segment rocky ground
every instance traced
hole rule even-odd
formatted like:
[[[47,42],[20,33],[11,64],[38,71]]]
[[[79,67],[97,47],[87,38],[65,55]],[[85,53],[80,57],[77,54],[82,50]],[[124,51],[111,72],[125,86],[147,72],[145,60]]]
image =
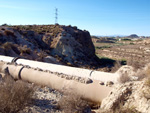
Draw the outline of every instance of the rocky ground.
[[[47,87],[38,87],[36,90],[34,95],[35,99],[35,104],[30,106],[31,107],[27,107],[23,110],[19,112],[21,113],[62,113],[62,112],[58,107],[58,102],[62,95],[61,93],[57,91]]]
[[[103,100],[100,108],[95,110],[88,110],[88,112],[82,112],[85,113],[149,113],[150,111],[150,95],[149,86],[145,85],[146,81],[146,79],[142,81],[134,81],[128,82],[124,84],[117,84],[112,87],[114,87],[113,89],[107,97]],[[59,92],[47,87],[42,87],[44,88],[38,88],[35,94],[36,98],[37,96],[36,104],[30,107],[28,107],[22,111],[20,112],[29,113],[35,113],[33,112],[42,113],[61,113],[65,111],[59,109],[58,104],[59,100],[61,99],[63,95]],[[112,112],[113,111],[115,112]]]

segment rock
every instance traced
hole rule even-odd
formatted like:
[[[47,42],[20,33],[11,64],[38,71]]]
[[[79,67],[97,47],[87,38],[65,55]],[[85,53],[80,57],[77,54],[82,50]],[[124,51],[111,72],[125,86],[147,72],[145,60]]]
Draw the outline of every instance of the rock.
[[[101,85],[105,85],[104,82],[100,81],[99,84]]]
[[[106,83],[106,86],[112,87],[111,86],[115,84],[111,81],[109,81]]]
[[[51,56],[46,56],[43,60],[44,62],[49,63],[60,64],[57,60],[57,59]]]
[[[92,79],[88,78],[85,78],[85,83],[88,84],[93,82]]]
[[[36,69],[39,71],[44,71],[42,69],[38,68]]]
[[[145,113],[149,113],[150,109],[150,99],[149,101],[150,90],[148,91],[149,87],[147,87],[144,83],[144,81],[133,81],[135,82],[130,82],[120,85],[119,84],[114,86],[114,88],[107,97],[103,100],[101,105],[101,109],[108,110],[112,110],[119,109],[119,107],[122,108],[129,108],[127,109],[131,108],[133,109],[133,108],[139,112]],[[147,95],[145,95],[149,97],[148,98],[143,95],[144,90],[149,92],[146,92]]]
[[[25,65],[24,67],[30,69],[28,68],[32,68],[28,65]],[[38,68],[35,69],[38,70]]]

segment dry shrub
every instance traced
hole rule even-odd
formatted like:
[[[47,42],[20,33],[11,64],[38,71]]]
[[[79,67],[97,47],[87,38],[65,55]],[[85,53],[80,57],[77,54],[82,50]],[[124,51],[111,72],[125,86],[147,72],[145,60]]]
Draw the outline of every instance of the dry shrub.
[[[135,74],[136,77],[138,77],[138,80],[143,80],[141,79],[146,78],[146,75],[144,70],[140,69],[139,68]]]
[[[10,42],[4,42],[6,43],[2,44],[2,48],[4,49],[5,53],[5,55],[10,55],[10,51],[13,50],[16,54],[20,54],[20,51],[19,51],[17,46],[19,45],[15,44],[14,44]]]
[[[4,33],[6,36],[12,36],[16,38],[16,37],[13,31],[5,30]]]
[[[144,84],[148,87],[147,88],[146,90],[143,90],[143,96],[148,99],[150,99],[150,64],[149,64],[145,67],[145,71],[146,79]]]
[[[90,109],[88,101],[85,100],[80,96],[73,92],[69,91],[68,91],[64,93],[63,97],[59,100],[58,105],[61,110],[65,113],[87,113],[91,111],[91,109]]]
[[[150,87],[150,77],[148,77],[145,81],[145,85],[149,87]]]
[[[20,50],[21,54],[26,53],[27,54],[31,54],[31,49],[26,46],[28,45],[24,45]]]
[[[126,66],[122,66],[116,73],[120,75],[118,79],[118,80],[120,83],[124,83],[130,81],[134,81],[138,79],[138,78],[134,76],[135,74],[134,68],[132,66],[124,65]]]
[[[41,50],[37,55],[38,55],[38,58],[35,60],[39,61],[43,61],[44,59],[47,55],[44,51]]]
[[[3,48],[7,50],[12,49],[10,48],[14,45],[10,42],[5,42],[2,46]]]
[[[114,67],[112,67],[111,72],[115,72],[122,66],[120,62],[118,61],[116,61],[114,65]]]
[[[149,82],[148,85],[150,82],[150,64],[148,64],[142,69],[138,69],[135,76],[139,77],[138,78],[138,80],[142,80],[144,78],[148,79],[145,81]]]
[[[130,78],[129,76],[126,71],[125,73],[124,73],[120,76],[118,81],[121,83],[125,83],[132,80]]]
[[[5,113],[14,113],[18,112],[23,109],[27,106],[29,106],[33,101],[32,97],[34,93],[34,88],[30,87],[29,86],[28,84],[24,82],[19,80],[20,81],[14,81],[8,74],[7,77],[6,75],[2,81],[1,80],[0,87],[0,112]]]
[[[143,97],[145,97],[146,99],[150,99],[150,64],[147,64],[143,69],[140,69],[137,72],[136,75],[138,77],[138,80],[141,80],[144,79],[144,85],[145,85],[145,88],[143,88],[142,93],[143,93]],[[145,89],[146,88],[146,89]]]
[[[147,78],[150,78],[150,64],[147,64],[144,70],[145,70],[145,75],[146,73]]]
[[[150,99],[150,86],[147,87],[147,88],[142,91],[143,97],[145,97],[147,100]]]
[[[144,67],[145,63],[142,61],[137,61],[133,59],[135,58],[132,58],[127,61],[127,65],[134,67],[134,69],[135,71],[139,69],[142,69]]]

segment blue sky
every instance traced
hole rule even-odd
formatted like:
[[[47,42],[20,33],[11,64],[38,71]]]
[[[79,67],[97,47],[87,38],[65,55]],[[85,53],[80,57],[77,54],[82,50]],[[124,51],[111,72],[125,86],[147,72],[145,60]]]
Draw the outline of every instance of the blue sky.
[[[55,9],[57,6],[58,10],[58,23],[62,25],[67,25],[78,26],[79,29],[84,29],[89,31],[91,35],[125,35],[136,34],[140,36],[150,36],[150,0],[0,0],[0,25],[5,23],[13,25],[18,25],[41,24],[54,24],[55,22]]]

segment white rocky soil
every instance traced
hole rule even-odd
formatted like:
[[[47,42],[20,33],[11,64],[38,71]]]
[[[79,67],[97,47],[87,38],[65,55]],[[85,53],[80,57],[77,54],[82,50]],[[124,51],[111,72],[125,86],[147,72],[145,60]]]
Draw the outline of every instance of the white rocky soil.
[[[102,101],[101,108],[102,109],[108,110],[112,109],[112,110],[116,109],[121,106],[121,107],[132,108],[133,108],[140,112],[145,113],[150,113],[150,91],[149,87],[145,85],[145,80],[141,81],[138,81],[130,82],[123,84],[119,84],[115,86],[114,87],[114,88],[107,97],[108,98],[106,98]]]
[[[58,108],[58,107],[57,103],[62,96],[63,95],[59,92],[50,88],[46,87],[40,88],[42,87],[38,87],[36,90],[34,97],[35,97],[35,104],[29,107],[27,107],[22,111],[19,112],[22,113],[61,113],[61,112]]]

